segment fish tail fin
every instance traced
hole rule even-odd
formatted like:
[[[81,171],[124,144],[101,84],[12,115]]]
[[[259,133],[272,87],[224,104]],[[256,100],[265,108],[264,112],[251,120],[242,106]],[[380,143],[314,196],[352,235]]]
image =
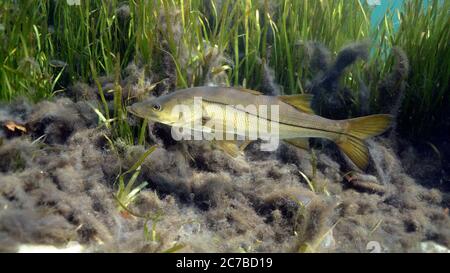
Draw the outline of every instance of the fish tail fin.
[[[347,128],[345,132],[336,142],[340,149],[355,163],[357,167],[363,170],[367,167],[369,160],[369,154],[368,149],[362,140],[381,134],[387,130],[391,124],[393,119],[392,115],[380,114],[378,115],[374,115],[345,120],[347,124]]]
[[[393,120],[393,116],[386,114],[376,114],[378,115],[373,115],[356,118],[345,120],[348,124],[347,133],[351,135],[360,139],[364,139],[379,135],[386,131],[390,126]]]

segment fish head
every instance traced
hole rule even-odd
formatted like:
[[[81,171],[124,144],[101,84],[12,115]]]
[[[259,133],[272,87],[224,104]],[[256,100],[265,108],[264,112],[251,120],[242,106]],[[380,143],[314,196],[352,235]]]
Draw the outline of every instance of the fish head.
[[[132,105],[127,107],[127,110],[131,113],[139,117],[148,119],[153,121],[170,125],[173,125],[181,122],[180,112],[175,109],[177,106],[186,104],[190,103],[186,99],[181,96],[177,96],[176,94],[171,94],[162,96],[135,103]]]

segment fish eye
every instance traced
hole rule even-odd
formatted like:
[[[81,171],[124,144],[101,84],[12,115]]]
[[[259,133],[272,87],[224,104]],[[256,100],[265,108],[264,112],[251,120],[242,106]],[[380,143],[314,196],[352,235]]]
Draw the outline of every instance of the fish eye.
[[[162,108],[161,105],[157,104],[153,104],[152,107],[153,110],[157,111],[161,111]]]

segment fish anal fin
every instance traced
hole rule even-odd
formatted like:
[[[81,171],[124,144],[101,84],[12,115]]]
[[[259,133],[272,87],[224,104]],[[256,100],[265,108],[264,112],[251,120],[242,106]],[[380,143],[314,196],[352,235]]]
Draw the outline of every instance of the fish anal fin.
[[[295,138],[293,139],[285,139],[284,141],[287,143],[297,147],[304,150],[309,150],[310,148],[309,143],[309,139],[307,138]]]
[[[236,157],[242,154],[242,152],[239,148],[236,142],[237,141],[219,140],[215,140],[215,144],[218,148],[222,150],[226,153],[232,157]]]
[[[311,114],[315,114],[311,107],[311,103],[313,96],[314,95],[308,94],[299,94],[297,95],[288,95],[278,96],[279,99],[284,102],[292,106],[305,113]]]

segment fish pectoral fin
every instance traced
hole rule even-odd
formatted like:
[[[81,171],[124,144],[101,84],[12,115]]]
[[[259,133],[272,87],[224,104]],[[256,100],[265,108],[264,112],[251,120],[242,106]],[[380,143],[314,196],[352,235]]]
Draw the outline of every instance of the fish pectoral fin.
[[[218,148],[222,150],[226,153],[232,157],[236,157],[242,154],[242,152],[239,148],[236,142],[236,141],[219,140],[215,140],[215,143]]]
[[[297,147],[301,149],[308,150],[309,150],[310,146],[309,145],[309,139],[307,138],[296,138],[292,139],[284,139],[283,141],[287,143]]]
[[[309,94],[299,94],[297,95],[290,95],[278,96],[279,99],[284,102],[292,106],[305,113],[311,114],[315,114],[311,107],[311,100],[312,102],[313,95]]]

